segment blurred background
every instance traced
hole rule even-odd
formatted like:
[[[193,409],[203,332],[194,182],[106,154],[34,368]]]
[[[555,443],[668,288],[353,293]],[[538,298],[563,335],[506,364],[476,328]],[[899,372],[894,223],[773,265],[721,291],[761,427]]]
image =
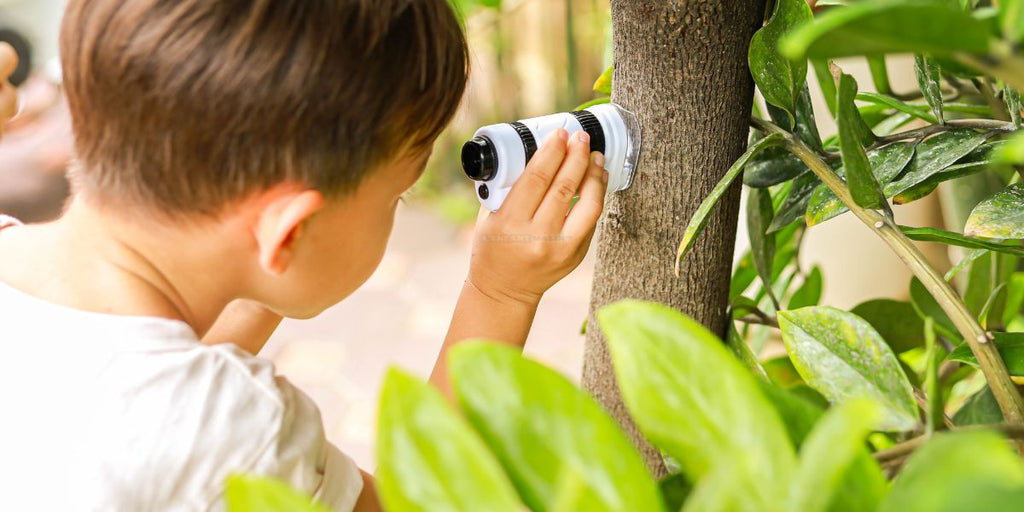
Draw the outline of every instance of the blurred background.
[[[470,233],[479,208],[470,182],[462,175],[457,159],[459,146],[481,125],[568,110],[594,97],[591,84],[611,62],[609,1],[605,0],[460,0],[472,55],[472,74],[465,102],[450,128],[439,138],[428,171],[399,212],[391,244],[377,273],[357,293],[313,320],[284,322],[261,355],[275,361],[278,371],[311,395],[321,408],[328,438],[354,457],[364,468],[372,469],[375,402],[385,368],[395,363],[424,376],[430,372],[468,268]],[[57,35],[63,0],[0,0],[0,38],[17,46],[24,65],[17,75],[24,107],[0,146],[0,211],[31,223],[58,217],[69,190],[63,175],[72,154],[69,120],[61,98]],[[804,268],[820,263],[825,274],[825,303],[848,308],[866,299],[885,296],[905,299],[910,275],[892,253],[854,218],[846,215],[809,230],[801,257]],[[580,267],[544,296],[526,352],[577,380],[581,372],[583,341],[580,328],[587,311],[594,257],[590,254]],[[896,210],[903,224],[943,226],[942,210],[935,195]],[[888,61],[891,81],[898,92],[916,88],[911,58],[892,58]],[[811,73],[809,78],[823,137],[836,131]],[[838,64],[858,78],[862,90],[872,90],[867,64],[855,60]],[[944,248],[922,246],[941,270],[950,265]],[[736,253],[746,250],[747,237],[741,224]]]

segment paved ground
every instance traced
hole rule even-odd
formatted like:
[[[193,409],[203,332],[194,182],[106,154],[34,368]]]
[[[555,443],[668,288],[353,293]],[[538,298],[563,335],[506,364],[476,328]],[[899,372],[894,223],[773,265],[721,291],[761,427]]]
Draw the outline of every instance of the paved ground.
[[[328,438],[357,460],[365,468],[374,468],[373,446],[376,401],[382,376],[389,365],[397,365],[426,377],[434,362],[468,268],[470,229],[458,229],[431,211],[420,207],[408,206],[400,209],[389,249],[375,275],[351,297],[312,320],[284,322],[261,354],[275,361],[278,371],[312,396],[321,408]],[[544,296],[525,350],[534,357],[578,380],[581,369],[583,337],[578,333],[587,309],[593,263],[592,256]]]

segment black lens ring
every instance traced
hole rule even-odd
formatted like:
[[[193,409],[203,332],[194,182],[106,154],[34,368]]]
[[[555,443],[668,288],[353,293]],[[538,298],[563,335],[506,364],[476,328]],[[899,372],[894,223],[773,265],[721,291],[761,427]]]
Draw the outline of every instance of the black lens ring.
[[[493,141],[489,138],[485,136],[475,136],[464,144],[462,149],[461,156],[463,170],[471,179],[479,181],[486,181],[492,179],[497,173],[498,159]]]
[[[585,110],[570,112],[578,121],[584,130],[590,137],[590,150],[604,153],[606,148],[606,143],[603,128],[594,114]]]
[[[537,144],[534,136],[531,130],[526,125],[518,121],[507,123],[512,126],[519,136],[523,145],[525,154],[525,162],[529,162],[537,149]]]

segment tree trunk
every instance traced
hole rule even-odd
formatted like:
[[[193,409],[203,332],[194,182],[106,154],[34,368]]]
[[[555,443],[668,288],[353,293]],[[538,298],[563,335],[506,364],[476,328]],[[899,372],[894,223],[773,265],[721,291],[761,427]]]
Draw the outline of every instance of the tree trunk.
[[[598,229],[598,246],[584,357],[583,384],[623,426],[657,475],[666,472],[658,454],[641,436],[622,403],[615,381],[605,341],[593,313],[606,304],[628,297],[656,301],[679,309],[722,336],[727,325],[726,310],[740,194],[738,183],[724,196],[700,238],[682,265],[679,279],[673,273],[674,257],[687,223],[700,203],[745,148],[754,87],[747,66],[747,47],[764,14],[764,0],[611,0],[614,47],[614,101],[637,114],[643,128],[641,157],[631,189],[612,195]]]

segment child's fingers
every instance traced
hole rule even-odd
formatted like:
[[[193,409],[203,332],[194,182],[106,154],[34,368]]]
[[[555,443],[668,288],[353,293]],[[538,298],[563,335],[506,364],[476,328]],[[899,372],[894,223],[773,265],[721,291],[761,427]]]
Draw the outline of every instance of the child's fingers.
[[[542,146],[534,155],[526,167],[522,175],[514,184],[502,206],[501,211],[521,219],[527,220],[532,218],[541,202],[561,164],[566,152],[566,141],[569,134],[563,129],[558,129],[547,137]]]
[[[561,234],[571,237],[585,236],[592,232],[603,209],[605,194],[607,187],[607,174],[598,162],[603,163],[603,155],[595,152],[585,178],[580,187],[579,200],[568,214]]]
[[[591,160],[589,135],[584,131],[578,131],[572,135],[567,147],[567,154],[559,170],[536,212],[533,219],[546,225],[555,225],[561,227],[565,220],[566,215],[585,175],[589,164]]]
[[[7,82],[16,69],[18,64],[18,55],[12,46],[8,43],[4,42],[0,42],[0,83]]]
[[[0,82],[0,129],[4,123],[11,120],[18,112],[18,96],[17,91],[13,86],[8,83]]]

